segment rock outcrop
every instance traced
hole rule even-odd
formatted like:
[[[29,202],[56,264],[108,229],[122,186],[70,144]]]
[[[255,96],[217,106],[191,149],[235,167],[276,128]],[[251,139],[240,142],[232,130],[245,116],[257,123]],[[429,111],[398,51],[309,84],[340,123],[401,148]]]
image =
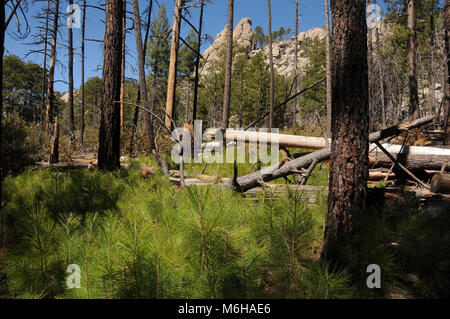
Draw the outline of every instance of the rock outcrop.
[[[244,18],[239,21],[233,32],[233,41],[250,52],[253,48],[254,42],[254,34],[252,26],[252,21],[248,18]],[[226,42],[227,28],[225,27],[216,37],[216,38],[212,45],[205,50],[203,54],[202,54],[206,61],[208,61],[204,66],[201,71],[202,74],[207,73],[209,68],[209,62],[216,60],[219,56],[219,50],[225,46],[226,46]]]
[[[290,40],[273,43],[274,68],[278,74],[291,77],[294,73],[295,37]],[[233,31],[233,41],[246,51],[249,57],[251,57],[262,51],[268,58],[268,46],[262,49],[254,50],[255,46],[255,34],[252,27],[252,22],[250,18],[242,18]],[[325,31],[321,28],[315,28],[303,33],[298,34],[299,46],[298,69],[301,74],[306,71],[309,64],[309,59],[300,57],[302,50],[302,44],[307,39],[312,39],[317,38],[321,40],[325,38]],[[219,58],[219,49],[226,45],[226,27],[222,32],[217,35],[216,39],[211,46],[204,51],[203,56],[207,61],[200,73],[204,74],[208,72],[208,64],[213,61]]]

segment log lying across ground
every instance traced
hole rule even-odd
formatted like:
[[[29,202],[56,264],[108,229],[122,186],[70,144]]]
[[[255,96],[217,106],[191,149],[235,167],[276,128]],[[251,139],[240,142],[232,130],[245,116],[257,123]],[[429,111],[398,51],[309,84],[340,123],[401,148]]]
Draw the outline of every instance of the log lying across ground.
[[[245,131],[239,130],[227,129],[223,137],[229,141],[243,142],[250,143],[266,142],[268,144],[277,143],[281,146],[296,148],[301,148],[314,150],[318,150],[322,149],[326,147],[326,143],[324,138],[292,135],[271,133],[251,131]],[[209,137],[214,138],[216,135],[216,129],[210,129],[205,132]]]
[[[250,198],[255,199],[262,193],[269,197],[276,198],[286,195],[289,191],[300,191],[309,204],[316,204],[319,196],[328,194],[328,187],[318,186],[287,185],[285,184],[269,184],[264,187],[256,187],[244,193],[245,196]],[[388,187],[383,189],[371,188],[368,189],[369,195],[375,198],[381,198],[385,200],[401,200],[409,196],[418,198],[423,201],[436,199],[439,200],[446,200],[450,199],[449,195],[441,194],[437,194],[426,190],[420,189],[404,190],[400,188],[392,187]]]
[[[438,170],[446,163],[450,163],[450,149],[446,149],[433,147],[407,146],[402,147],[402,145],[390,144],[381,144],[385,149],[400,162],[410,170]],[[371,145],[370,151],[369,155],[376,160],[375,161],[371,160],[372,167],[391,167],[392,162],[386,154],[375,145]]]
[[[294,171],[300,170],[303,168],[307,168],[316,160],[320,162],[330,159],[331,152],[330,148],[326,148],[287,162],[281,165],[281,167],[278,165],[266,168],[261,170],[238,178],[237,182],[239,185],[239,191],[244,192],[256,187],[260,186],[263,182],[267,182],[288,176]],[[404,132],[432,122],[433,117],[425,117],[415,121],[395,126],[370,134],[369,139],[369,143],[377,142],[396,135],[399,135]]]
[[[406,167],[411,170],[439,170],[443,164],[450,162],[450,149],[446,149],[431,147],[409,146],[405,146],[393,144],[381,144],[385,149],[402,163]],[[281,146],[295,148],[301,148],[315,150],[320,150],[326,148],[326,143],[325,138],[290,135],[260,132],[227,129],[223,137],[230,141],[243,142],[250,143],[265,142],[269,144],[273,143],[277,143]],[[373,143],[370,147],[371,167],[381,167],[390,168],[392,163],[388,156]],[[382,134],[386,137],[397,135],[390,127],[389,129],[384,130]],[[207,130],[207,135],[213,138],[218,130],[213,129]],[[423,125],[431,122],[432,117],[427,117],[420,120]],[[383,139],[381,135],[377,141]]]

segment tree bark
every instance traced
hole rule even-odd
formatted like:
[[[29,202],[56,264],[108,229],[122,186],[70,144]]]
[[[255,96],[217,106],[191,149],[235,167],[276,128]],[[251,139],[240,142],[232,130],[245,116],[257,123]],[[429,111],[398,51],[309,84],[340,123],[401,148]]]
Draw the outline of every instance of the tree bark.
[[[85,69],[85,33],[86,11],[86,0],[83,0],[83,9],[81,37],[81,85],[80,89],[81,101],[81,119],[80,138],[81,144],[84,145],[85,118],[85,96],[84,85],[85,73],[84,75]]]
[[[417,75],[416,52],[416,44],[415,21],[415,5],[414,0],[408,0],[408,28],[410,33],[409,42],[408,58],[409,86],[409,111],[410,119],[414,120],[419,118],[420,114],[418,92]]]
[[[431,4],[432,6],[430,14],[430,43],[431,49],[430,57],[431,61],[430,66],[430,80],[429,97],[430,111],[430,115],[435,115],[435,99],[436,101],[435,92],[435,86],[436,82],[435,71],[435,26],[434,17],[435,11],[434,4],[432,1]]]
[[[331,107],[332,92],[331,87],[331,65],[330,42],[330,36],[329,13],[329,0],[324,0],[325,14],[325,23],[326,39],[325,37],[326,45],[326,86],[327,120],[327,136],[331,138],[331,116],[332,112]]]
[[[150,0],[149,8],[147,18],[146,30],[145,34],[143,51],[144,57],[144,62],[146,55],[147,51],[146,51],[149,33],[151,22],[151,16],[153,4],[153,0]],[[137,127],[139,114],[139,107],[137,106],[136,105],[134,113],[133,120],[132,132],[130,140],[129,151],[130,157],[132,156],[133,150],[133,142]],[[140,86],[138,89],[138,95],[136,104],[139,105],[140,103]],[[152,101],[155,99],[154,98],[154,92],[152,92]],[[151,107],[153,110],[153,101]],[[154,71],[155,73],[156,75],[156,71]]]
[[[1,81],[0,88],[0,102],[1,100],[0,107],[0,207],[2,207],[2,184],[4,175],[3,166],[3,107],[3,81]],[[4,51],[5,26],[5,24],[1,22],[0,27],[0,55],[1,61],[3,61]],[[5,21],[5,4],[3,1],[0,5],[0,21]],[[3,79],[3,63],[1,63],[0,68],[0,79]],[[7,239],[3,238],[3,242]],[[2,235],[5,236],[5,234]]]
[[[45,119],[46,99],[46,95],[47,73],[47,57],[48,39],[49,17],[50,5],[50,1],[48,1],[46,11],[45,29],[44,36],[44,49],[43,68],[42,85],[42,89],[41,93],[42,95],[41,99],[42,106],[41,113],[40,111],[41,116],[40,123],[42,131],[43,130],[45,126]]]
[[[444,145],[450,145],[450,43],[449,39],[450,27],[450,0],[445,0],[445,55],[447,62],[445,67],[444,92],[444,129],[446,133],[444,140]]]
[[[367,191],[368,171],[369,162],[368,158],[369,144],[369,114],[367,44],[366,1],[351,0],[353,1],[335,0],[331,4],[333,26],[332,61],[332,136],[328,208],[321,259],[328,261],[338,261],[337,249],[342,240],[354,231],[354,215],[364,208]]]
[[[53,110],[54,98],[54,87],[53,89],[54,81],[54,76],[56,57],[56,50],[58,30],[59,6],[59,0],[55,0],[55,5],[53,13],[53,24],[52,37],[50,58],[50,62],[48,78],[47,89],[46,117],[45,131],[48,133],[49,132],[53,114],[52,115]]]
[[[273,128],[274,122],[274,76],[273,55],[273,51],[272,44],[273,46],[272,37],[272,25],[271,8],[271,4],[270,0],[267,0],[268,14],[268,29],[269,45],[268,43],[269,51],[269,59],[270,81],[270,88],[269,115],[269,128]]]
[[[141,31],[140,16],[139,5],[137,0],[133,0],[134,20],[137,55],[138,55],[139,80],[140,90],[140,100],[144,107],[145,108],[154,111],[149,107],[147,89],[146,85],[145,66],[145,58],[143,49]],[[150,155],[154,149],[153,132],[153,125],[151,116],[148,112],[144,112],[144,123],[146,135],[147,147]]]
[[[295,39],[294,60],[294,95],[296,95],[298,91],[298,78],[299,74],[298,69],[298,49],[299,43],[298,39],[299,27],[299,0],[296,0],[296,9],[295,30]],[[297,113],[298,103],[298,99],[297,96],[294,100],[292,112],[292,125],[295,125],[297,122]]]
[[[54,124],[53,136],[51,145],[50,154],[49,164],[54,164],[59,162],[59,126],[58,117],[55,117]]]
[[[201,0],[201,10],[200,14],[198,31],[197,46],[197,53],[195,65],[195,78],[194,82],[193,113],[193,120],[194,122],[197,118],[197,113],[198,97],[199,75],[200,59],[201,57],[200,50],[201,52],[202,34],[203,17],[204,9],[204,4],[205,6],[204,0]]]
[[[224,95],[222,116],[221,129],[224,130],[228,127],[229,123],[230,110],[231,94],[232,69],[233,55],[233,28],[234,24],[233,20],[234,16],[234,0],[228,0],[228,13],[227,36],[227,48],[226,61],[225,76]]]
[[[68,114],[69,126],[69,140],[71,144],[75,141],[75,137],[74,133],[75,129],[74,124],[74,103],[73,99],[74,95],[73,93],[74,89],[73,80],[73,35],[72,28],[68,26],[68,77],[69,75],[68,82],[68,94],[69,94],[68,98],[69,110]],[[69,5],[73,5],[73,0],[69,0]]]
[[[166,107],[165,126],[170,129],[172,128],[172,120],[175,113],[174,106],[175,108],[176,86],[176,78],[178,58],[179,39],[180,35],[181,16],[181,12],[184,1],[182,0],[176,0],[175,4],[173,25],[172,32],[172,39],[171,44],[170,59],[168,79],[167,96]]]
[[[381,101],[382,113],[382,122],[383,128],[387,126],[386,110],[385,89],[384,78],[383,69],[381,60],[380,47],[380,34],[378,25],[375,25],[375,42],[376,47],[375,49],[378,67],[379,73],[379,81],[381,97],[380,96]],[[376,0],[374,0],[374,4],[377,4]]]
[[[101,109],[101,121],[99,137],[98,164],[101,170],[113,171],[120,168],[120,105],[119,101],[120,97],[121,65],[122,32],[123,24],[123,0],[106,0],[105,13],[104,61],[103,66]]]
[[[122,35],[123,39],[122,43],[121,60],[121,79],[120,100],[120,125],[122,132],[124,128],[124,104],[125,86],[125,82],[126,50],[126,21],[127,17],[126,10],[126,0],[124,0],[124,5],[123,28]]]
[[[441,174],[436,174],[433,178],[431,182],[431,189],[433,193],[435,193],[450,194],[450,174],[449,174],[439,173]]]
[[[413,146],[407,146],[387,144],[383,144],[383,147],[403,165],[409,170],[414,171],[434,170],[438,170],[446,163],[450,163],[450,150],[441,148]],[[390,159],[378,148],[371,146],[369,155],[371,159],[371,167],[382,167],[389,168],[392,164]]]

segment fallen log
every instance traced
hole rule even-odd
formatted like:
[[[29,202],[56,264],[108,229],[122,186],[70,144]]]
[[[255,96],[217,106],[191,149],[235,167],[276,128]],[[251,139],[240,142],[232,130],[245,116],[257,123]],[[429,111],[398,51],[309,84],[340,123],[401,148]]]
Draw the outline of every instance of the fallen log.
[[[319,150],[326,147],[326,143],[325,138],[292,135],[272,133],[251,131],[247,131],[227,129],[224,136],[228,143],[233,141],[237,142],[256,143],[265,142],[268,144],[277,143],[281,146],[296,148],[302,148],[314,150]],[[207,136],[213,139],[216,137],[217,129],[208,129],[206,132]],[[208,143],[208,145],[217,145]]]
[[[261,170],[238,178],[237,181],[240,186],[241,191],[244,192],[259,186],[262,183],[267,182],[290,175],[293,170],[300,170],[309,167],[316,159],[319,163],[330,158],[331,152],[330,148],[326,148],[287,162],[283,164],[265,168]],[[425,117],[415,121],[395,126],[370,134],[369,139],[369,143],[377,142],[383,139],[403,133],[405,131],[416,128],[433,121],[433,117]]]
[[[450,162],[450,149],[446,149],[433,147],[413,146],[407,146],[392,144],[381,144],[385,149],[404,166],[410,170],[433,170],[440,169],[444,163]],[[268,144],[277,143],[281,146],[295,148],[299,148],[315,150],[323,149],[327,147],[327,140],[324,138],[260,132],[227,129],[224,136],[230,144],[235,142],[256,143],[264,142]],[[390,168],[392,165],[391,159],[376,145],[372,144],[369,149],[370,161],[371,167],[381,167]],[[399,134],[398,130],[403,130],[402,126],[389,128],[382,133],[377,133],[379,140],[390,136],[394,136]],[[422,125],[430,122],[431,117],[427,117],[416,121],[416,125]],[[208,137],[215,138],[217,131],[216,129],[210,129],[206,131]],[[218,146],[220,142],[213,142],[207,144]]]
[[[327,147],[325,138],[293,135],[262,132],[227,129],[223,135],[223,138],[227,140],[227,142],[233,141],[240,142],[255,143],[264,141],[271,145],[272,142],[277,143],[281,146],[303,148],[315,150],[319,150]],[[395,126],[372,133],[373,141],[380,141],[386,138],[400,134],[411,129],[419,127],[432,122],[434,117],[428,116],[414,121]],[[206,134],[209,138],[214,139],[220,130],[216,129],[206,129]]]
[[[435,175],[432,179],[431,184],[431,189],[433,193],[440,194],[450,194],[450,174],[449,174],[440,173]]]
[[[419,179],[402,164],[389,153],[379,142],[376,142],[376,144],[378,147],[378,148],[382,150],[385,154],[391,161],[394,164],[401,169],[408,175],[411,177],[422,186],[428,189],[430,189],[430,187]]]
[[[450,162],[450,149],[437,148],[433,147],[410,146],[406,146],[391,144],[382,144],[383,147],[395,158],[406,167],[410,170],[414,171],[419,170],[440,170],[443,164]],[[370,154],[371,159],[370,161],[371,167],[382,167],[389,168],[392,164],[391,160],[380,148],[375,145],[371,146],[369,155]]]
[[[369,181],[378,181],[386,179],[393,179],[396,177],[395,173],[381,172],[369,172]]]
[[[286,195],[290,191],[297,191],[302,192],[302,196],[311,204],[317,203],[317,199],[322,195],[326,196],[328,193],[328,187],[320,186],[284,185],[286,184],[268,184],[263,187],[256,187],[244,193],[244,196],[254,199],[258,199],[258,196],[262,193],[271,198],[277,198]],[[369,197],[378,198],[389,201],[402,201],[409,197],[416,197],[422,201],[439,200],[448,200],[449,196],[444,194],[438,195],[423,189],[414,189],[406,190],[394,187],[389,187],[385,188],[368,188]]]

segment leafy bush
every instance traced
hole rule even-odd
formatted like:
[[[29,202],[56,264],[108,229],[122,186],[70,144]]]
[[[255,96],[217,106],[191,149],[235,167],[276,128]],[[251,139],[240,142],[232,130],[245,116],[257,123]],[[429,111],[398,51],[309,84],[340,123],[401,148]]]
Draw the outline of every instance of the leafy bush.
[[[43,141],[38,125],[33,123],[29,124],[16,113],[9,113],[4,116],[3,123],[3,143],[2,150],[4,175],[13,174],[17,174],[23,170],[26,167],[33,164],[41,158],[40,152]]]

